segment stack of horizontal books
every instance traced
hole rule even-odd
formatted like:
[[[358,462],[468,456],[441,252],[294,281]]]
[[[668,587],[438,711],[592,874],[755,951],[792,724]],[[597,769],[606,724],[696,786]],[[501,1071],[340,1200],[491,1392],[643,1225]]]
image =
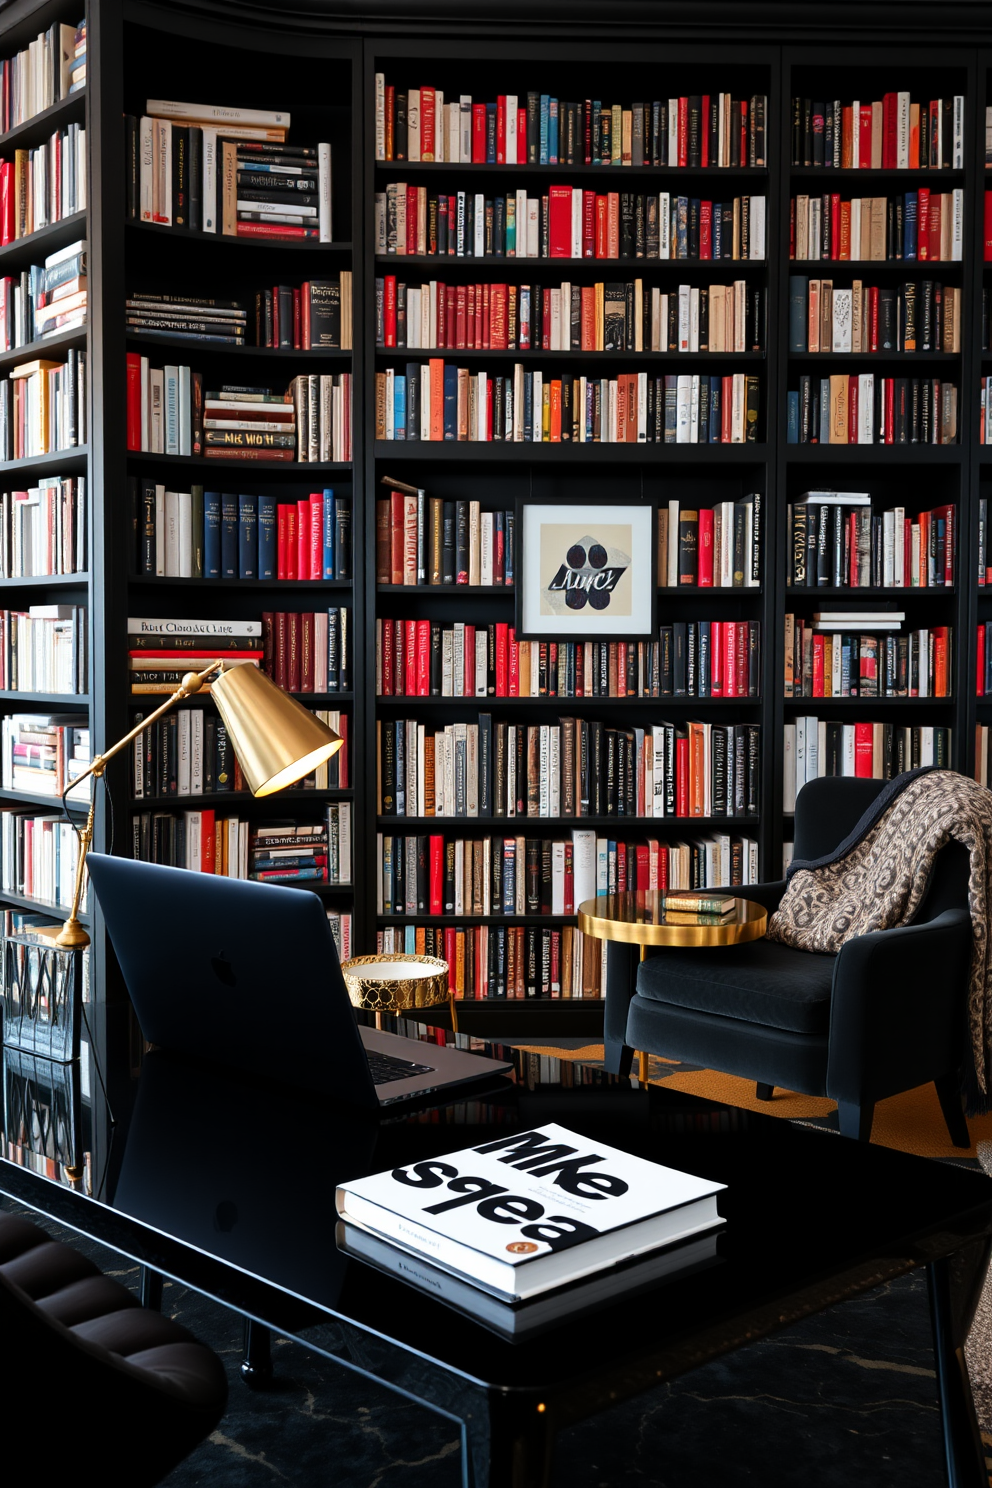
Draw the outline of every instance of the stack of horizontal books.
[[[727,923],[735,918],[737,910],[736,897],[719,894],[702,894],[691,892],[677,892],[662,895],[662,906],[666,923],[705,924],[718,925]]]
[[[206,392],[204,404],[204,442],[206,456],[264,461],[293,462],[296,458],[296,413],[291,395],[277,393],[268,388],[223,385],[217,392]]]
[[[142,337],[182,337],[186,339],[243,346],[245,342],[246,312],[242,305],[232,300],[136,292],[126,303],[126,322],[129,334],[136,334]]]
[[[717,1195],[724,1185],[689,1175],[585,1138],[553,1123],[536,1130],[505,1133],[483,1145],[345,1183],[336,1190],[338,1248],[405,1282],[506,1337],[520,1337],[666,1281],[671,1282],[718,1260],[716,1227],[724,1222],[717,1212]]]
[[[128,620],[128,648],[130,689],[132,694],[170,693],[180,686],[186,673],[204,671],[212,659],[223,660],[225,666],[246,664],[258,666],[263,658],[262,627],[259,621],[218,621],[136,617]],[[210,693],[210,683],[206,683],[200,691]]]

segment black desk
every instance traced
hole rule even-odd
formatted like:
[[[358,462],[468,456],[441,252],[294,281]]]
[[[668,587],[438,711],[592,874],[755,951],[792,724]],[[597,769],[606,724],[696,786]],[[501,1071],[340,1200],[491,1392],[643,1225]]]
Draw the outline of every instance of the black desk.
[[[413,1112],[375,1124],[291,1094],[153,1056],[147,1061],[130,1114],[121,1114],[109,1153],[96,1137],[91,1171],[105,1192],[89,1197],[4,1158],[0,1160],[0,1191],[424,1404],[462,1424],[465,1488],[537,1488],[547,1482],[556,1430],[918,1266],[927,1266],[949,1478],[952,1488],[987,1488],[962,1349],[989,1253],[992,1183],[982,1175],[655,1088],[506,1088],[491,1096]],[[335,1185],[338,1180],[481,1142],[500,1130],[527,1129],[553,1119],[598,1140],[726,1183],[718,1264],[637,1297],[636,1302],[583,1315],[523,1343],[511,1343],[410,1287],[336,1251],[333,1238]]]

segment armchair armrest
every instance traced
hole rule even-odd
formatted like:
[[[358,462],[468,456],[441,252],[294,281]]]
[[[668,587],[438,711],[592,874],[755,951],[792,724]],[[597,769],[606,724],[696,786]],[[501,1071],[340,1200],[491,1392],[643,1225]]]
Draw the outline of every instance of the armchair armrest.
[[[772,882],[745,886],[727,886],[712,890],[706,889],[706,893],[719,893],[731,895],[760,903],[770,914],[777,909],[787,886],[786,879]]]
[[[855,937],[842,948],[835,965],[831,1003],[827,1079],[828,1097],[860,1105],[931,1080],[956,1068],[963,1056],[968,972],[972,941],[970,916],[963,908],[953,908],[927,922]]]

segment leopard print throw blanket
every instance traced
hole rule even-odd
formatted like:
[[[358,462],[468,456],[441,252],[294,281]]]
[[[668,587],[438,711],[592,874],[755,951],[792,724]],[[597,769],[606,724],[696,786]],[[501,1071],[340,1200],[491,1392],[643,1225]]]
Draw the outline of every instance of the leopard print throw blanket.
[[[925,895],[935,855],[950,839],[963,843],[970,854],[969,899],[973,936],[968,1015],[974,1062],[974,1082],[969,1080],[969,1104],[988,1110],[992,1080],[992,948],[988,920],[992,907],[992,791],[951,770],[927,769],[910,779],[883,813],[862,833],[862,822],[851,835],[854,844],[840,856],[808,866],[796,865],[777,911],[770,917],[766,938],[806,951],[835,954],[853,937],[910,923]]]

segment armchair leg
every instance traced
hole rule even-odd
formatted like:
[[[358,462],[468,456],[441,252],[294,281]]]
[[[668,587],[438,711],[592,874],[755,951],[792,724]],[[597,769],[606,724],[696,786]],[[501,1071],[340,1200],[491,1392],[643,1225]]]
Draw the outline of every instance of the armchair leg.
[[[244,1323],[242,1362],[240,1368],[241,1378],[250,1389],[263,1389],[271,1382],[273,1371],[271,1356],[271,1337],[269,1328],[246,1316]]]
[[[861,1105],[847,1102],[838,1102],[839,1129],[842,1135],[862,1141],[870,1141],[874,1107],[874,1102],[867,1102]]]
[[[634,1050],[624,1044],[610,1041],[606,1041],[604,1045],[604,1068],[609,1073],[623,1077],[629,1076],[631,1072]]]
[[[934,1082],[941,1108],[953,1145],[959,1148],[970,1148],[971,1140],[966,1120],[963,1112],[960,1092],[955,1075],[951,1073],[940,1077]]]
[[[756,1085],[756,1099],[763,1101],[772,1101],[774,1094],[774,1085],[758,1082]]]

